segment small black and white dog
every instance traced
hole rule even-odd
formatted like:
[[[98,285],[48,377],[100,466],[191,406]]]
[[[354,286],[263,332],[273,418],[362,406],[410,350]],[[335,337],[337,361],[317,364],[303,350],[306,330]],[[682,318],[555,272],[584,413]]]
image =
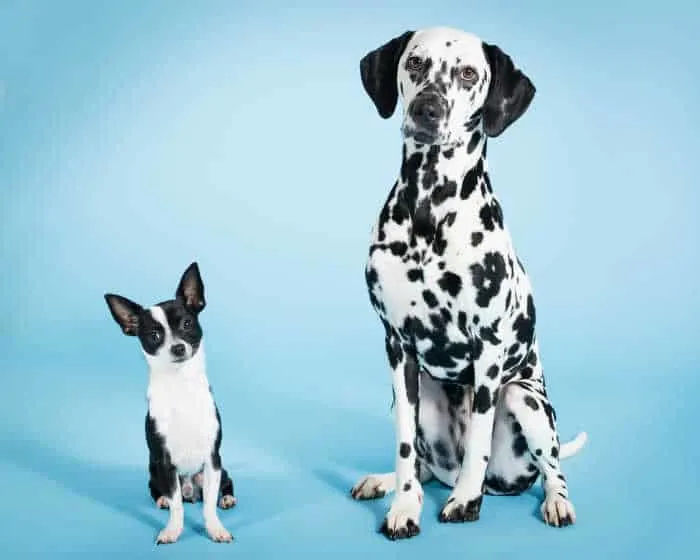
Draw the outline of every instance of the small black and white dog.
[[[105,298],[112,315],[127,336],[138,336],[149,368],[148,411],[145,424],[146,438],[149,451],[150,492],[158,507],[170,509],[169,521],[157,538],[157,544],[176,542],[182,532],[184,519],[183,500],[194,502],[201,498],[206,530],[211,539],[217,542],[230,542],[234,538],[219,520],[216,508],[228,509],[236,504],[232,480],[221,464],[220,449],[222,435],[220,415],[212,394],[206,373],[203,333],[197,316],[205,308],[204,288],[197,263],[192,263],[183,274],[174,299],[146,308],[119,295],[106,294]]]

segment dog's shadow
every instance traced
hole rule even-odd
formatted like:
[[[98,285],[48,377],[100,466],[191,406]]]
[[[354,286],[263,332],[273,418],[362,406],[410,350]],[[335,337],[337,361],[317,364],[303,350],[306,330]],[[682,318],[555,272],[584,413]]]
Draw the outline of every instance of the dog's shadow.
[[[331,466],[321,468],[317,468],[312,471],[315,477],[322,482],[339,493],[344,494],[348,501],[361,505],[370,510],[375,518],[377,529],[380,527],[386,514],[388,500],[386,496],[381,498],[366,500],[355,500],[351,495],[351,488],[359,481],[361,477],[354,479],[343,469],[334,468]]]
[[[93,463],[71,456],[38,441],[2,438],[0,442],[0,455],[9,463],[51,481],[76,495],[100,504],[118,514],[127,516],[152,529],[155,536],[167,520],[167,512],[157,510],[147,489],[148,472],[146,467],[102,465]],[[189,521],[186,513],[185,524],[196,533],[202,533],[204,528]],[[181,538],[187,538],[184,533]]]

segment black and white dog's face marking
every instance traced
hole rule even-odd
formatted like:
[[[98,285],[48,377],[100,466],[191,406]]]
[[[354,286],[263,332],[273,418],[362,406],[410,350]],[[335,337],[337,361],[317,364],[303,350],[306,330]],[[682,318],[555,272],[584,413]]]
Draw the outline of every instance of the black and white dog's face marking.
[[[514,67],[512,60],[499,47],[484,42],[475,35],[458,30],[446,28],[433,28],[425,30],[407,32],[368,54],[360,63],[363,85],[383,118],[390,118],[400,98],[403,109],[403,133],[406,138],[413,138],[417,144],[436,144],[444,147],[470,145],[476,146],[482,133],[495,138],[523,114],[534,96],[535,88],[529,79]]]
[[[197,264],[193,263],[184,273],[177,289],[175,299],[162,302],[149,308],[145,308],[127,298],[109,293],[105,297],[113,316],[126,335],[138,337],[149,367],[162,369],[166,367],[173,367],[190,359],[197,353],[202,337],[202,331],[198,318],[205,306],[204,289]]]

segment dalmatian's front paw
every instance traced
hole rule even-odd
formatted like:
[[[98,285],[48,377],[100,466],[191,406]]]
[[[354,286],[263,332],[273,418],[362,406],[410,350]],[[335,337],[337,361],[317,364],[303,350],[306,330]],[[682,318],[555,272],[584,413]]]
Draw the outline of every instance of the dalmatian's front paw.
[[[453,495],[448,499],[439,516],[440,522],[473,522],[479,519],[483,496],[470,500],[463,500]]]
[[[547,496],[541,507],[541,512],[544,520],[547,525],[558,527],[563,527],[575,524],[576,518],[575,511],[572,503],[567,499],[557,494]]]
[[[420,533],[419,521],[422,507],[422,494],[414,490],[396,496],[389,511],[379,531],[392,540],[408,538],[414,537]]]

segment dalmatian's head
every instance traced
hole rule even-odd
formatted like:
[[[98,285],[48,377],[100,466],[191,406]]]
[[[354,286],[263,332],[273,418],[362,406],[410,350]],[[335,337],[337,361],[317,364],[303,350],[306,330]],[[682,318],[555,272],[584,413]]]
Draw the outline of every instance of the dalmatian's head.
[[[400,97],[403,108],[403,135],[421,144],[458,145],[467,143],[477,130],[492,138],[498,136],[526,111],[535,94],[535,87],[528,77],[515,66],[510,57],[497,46],[486,43],[474,35],[462,31],[446,28],[431,28],[418,31],[408,31],[367,54],[360,63],[362,82],[367,93],[374,103],[381,117],[387,119],[393,114]]]

